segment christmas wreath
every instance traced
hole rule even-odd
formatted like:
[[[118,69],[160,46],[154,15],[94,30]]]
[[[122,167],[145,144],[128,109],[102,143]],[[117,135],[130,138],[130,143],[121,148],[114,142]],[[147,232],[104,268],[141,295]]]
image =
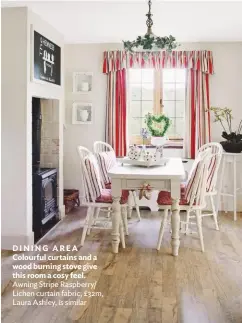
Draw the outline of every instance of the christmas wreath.
[[[146,121],[147,127],[152,137],[162,137],[165,135],[171,124],[171,119],[163,114],[161,115],[153,115],[149,113],[146,116]]]

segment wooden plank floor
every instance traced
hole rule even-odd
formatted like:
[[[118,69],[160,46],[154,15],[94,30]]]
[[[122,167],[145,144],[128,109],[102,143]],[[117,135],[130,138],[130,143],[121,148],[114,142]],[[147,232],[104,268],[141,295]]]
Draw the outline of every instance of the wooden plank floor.
[[[83,219],[85,214],[85,209],[79,209],[69,215],[41,242],[50,246],[62,244],[74,245],[78,247],[77,255],[86,255],[90,253],[97,256],[98,270],[88,272],[87,277],[88,281],[97,280],[96,290],[102,292],[105,297],[95,297],[88,299],[85,306],[61,306],[55,307],[33,306],[12,306],[12,258],[9,252],[2,252],[2,323],[69,323],[73,322],[90,323],[186,323],[242,323],[242,216],[238,213],[238,222],[233,222],[231,214],[221,214],[219,218],[220,232],[214,231],[212,219],[207,217],[204,221],[205,253],[200,252],[199,241],[195,236],[181,236],[181,243],[179,256],[175,258],[171,256],[169,227],[166,231],[160,252],[155,250],[160,222],[159,212],[141,211],[142,221],[138,223],[134,214],[129,223],[130,235],[126,239],[127,248],[116,255],[111,254],[111,240],[110,231],[93,230],[82,249],[80,245]]]

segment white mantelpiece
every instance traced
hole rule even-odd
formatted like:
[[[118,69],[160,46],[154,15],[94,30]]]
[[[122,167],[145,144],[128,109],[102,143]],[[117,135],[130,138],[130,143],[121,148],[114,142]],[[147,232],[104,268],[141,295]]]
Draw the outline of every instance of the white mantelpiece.
[[[11,249],[13,244],[24,244],[33,243],[32,220],[32,118],[31,114],[32,108],[32,96],[48,99],[54,99],[58,101],[59,109],[59,125],[63,125],[64,97],[64,51],[63,47],[64,43],[63,38],[57,31],[38,16],[25,7],[13,7],[11,8],[2,8],[2,120],[2,237],[2,249]],[[53,85],[49,83],[42,84],[31,82],[32,38],[31,34],[32,28],[61,47],[61,86]],[[64,215],[63,198],[63,126],[59,126],[59,205],[62,216]]]

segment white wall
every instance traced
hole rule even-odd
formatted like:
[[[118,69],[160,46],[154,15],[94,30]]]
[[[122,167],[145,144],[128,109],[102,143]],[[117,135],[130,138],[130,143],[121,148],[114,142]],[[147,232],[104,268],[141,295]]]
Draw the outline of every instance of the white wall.
[[[50,99],[57,99],[59,106],[59,166],[58,173],[59,177],[58,181],[59,189],[59,206],[62,218],[64,216],[63,197],[63,131],[64,109],[64,85],[65,81],[64,68],[64,37],[55,29],[36,14],[29,10],[28,19],[28,40],[27,45],[28,49],[27,53],[28,53],[27,61],[29,62],[28,67],[28,94],[27,111],[29,132],[31,132],[32,123],[31,116],[31,112],[32,106],[31,99],[33,96]],[[61,87],[50,83],[39,84],[41,83],[32,82],[31,74],[32,70],[31,62],[32,62],[31,56],[33,47],[33,43],[32,32],[33,28],[38,32],[56,44],[61,48]],[[28,163],[28,202],[29,210],[32,220],[32,149],[31,144],[28,144],[28,153],[27,157]]]
[[[106,92],[106,76],[102,74],[102,69],[103,51],[108,50],[122,49],[122,44],[90,44],[76,45],[72,45],[65,45],[65,77],[66,81],[65,90],[66,98],[65,121],[67,128],[64,132],[64,186],[67,188],[82,188],[80,177],[79,163],[76,151],[76,145],[83,145],[92,150],[92,145],[95,140],[103,140],[105,132],[105,114]],[[242,42],[236,43],[189,43],[183,44],[179,49],[193,50],[205,49],[213,51],[215,73],[210,79],[210,104],[216,106],[227,106],[232,108],[234,117],[234,125],[237,126],[242,115],[240,94],[242,93],[242,84],[241,80],[242,70]],[[71,112],[72,102],[76,100],[84,101],[93,103],[95,114],[95,122],[91,125],[71,125]],[[71,72],[76,71],[88,71],[94,73],[93,82],[93,93],[89,95],[80,94],[76,95],[72,94],[72,83]],[[218,124],[212,123],[212,140],[217,141],[222,141],[221,134],[222,130]]]
[[[27,169],[26,165],[27,145],[27,112],[26,108],[27,96],[27,45],[27,8],[5,8],[1,10],[2,16],[1,41],[2,41],[2,57],[1,64],[2,68],[1,77],[2,81],[1,85],[2,97],[1,105],[2,115],[2,210],[2,230],[3,240],[6,239],[10,240],[12,236],[18,235],[24,237],[29,236],[30,241],[32,229],[29,221],[26,221],[27,207],[26,199],[27,183]],[[3,249],[4,245],[2,240]]]
[[[3,158],[2,163],[2,249],[11,249],[13,244],[25,244],[33,242],[32,223],[32,121],[31,113],[32,105],[31,101],[33,96],[48,98],[58,99],[60,107],[60,115],[59,119],[61,124],[63,123],[64,77],[62,73],[62,85],[58,87],[51,84],[41,84],[33,83],[30,78],[31,73],[32,51],[31,24],[39,32],[60,46],[62,50],[62,71],[64,62],[63,37],[49,25],[39,17],[26,8],[2,8],[2,154]],[[59,180],[61,193],[63,186],[63,165],[62,160],[63,155],[62,148],[60,148],[60,176]],[[63,127],[60,127],[60,147],[63,142]],[[63,210],[62,194],[60,194],[60,206]]]
[[[242,42],[226,42],[222,43],[187,43],[182,45],[180,49],[192,50],[207,49],[213,52],[215,74],[210,77],[210,102],[211,106],[219,106],[224,107],[226,106],[232,109],[234,118],[233,123],[236,129],[242,117],[241,99],[240,98],[242,91],[242,82],[241,78],[242,72]],[[221,136],[222,130],[220,125],[212,123],[211,126],[211,130],[212,140],[217,141],[224,140]],[[213,120],[213,115],[211,115],[211,120]]]
[[[93,142],[96,140],[105,140],[105,115],[106,93],[106,76],[102,72],[103,53],[106,49],[110,50],[114,50],[121,47],[121,44],[90,44],[88,45],[65,45],[65,122],[66,128],[64,131],[64,187],[80,189],[80,194],[81,196],[82,187],[78,157],[76,148],[79,144],[85,146],[92,151]],[[80,125],[72,124],[72,103],[76,101],[89,102],[93,103],[94,119],[93,124]],[[84,94],[76,94],[72,93],[72,73],[79,71],[93,72],[93,88],[92,93]]]

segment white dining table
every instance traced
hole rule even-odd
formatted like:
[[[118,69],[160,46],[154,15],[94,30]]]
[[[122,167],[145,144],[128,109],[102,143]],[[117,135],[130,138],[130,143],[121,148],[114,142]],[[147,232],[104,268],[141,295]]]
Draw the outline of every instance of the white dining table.
[[[181,182],[184,177],[185,173],[181,158],[169,158],[165,166],[161,166],[143,167],[125,164],[119,162],[109,170],[108,174],[111,179],[111,190],[113,201],[112,208],[113,206],[112,227],[112,248],[114,253],[118,253],[120,238],[119,229],[121,218],[121,210],[120,201],[122,190],[138,190],[143,188],[144,186],[149,185],[151,189],[160,191],[165,190],[171,192],[172,203],[171,208],[172,213],[171,218],[172,236],[171,243],[173,256],[178,256],[180,242],[179,238],[180,220],[180,209],[179,205],[180,197],[180,188]]]

